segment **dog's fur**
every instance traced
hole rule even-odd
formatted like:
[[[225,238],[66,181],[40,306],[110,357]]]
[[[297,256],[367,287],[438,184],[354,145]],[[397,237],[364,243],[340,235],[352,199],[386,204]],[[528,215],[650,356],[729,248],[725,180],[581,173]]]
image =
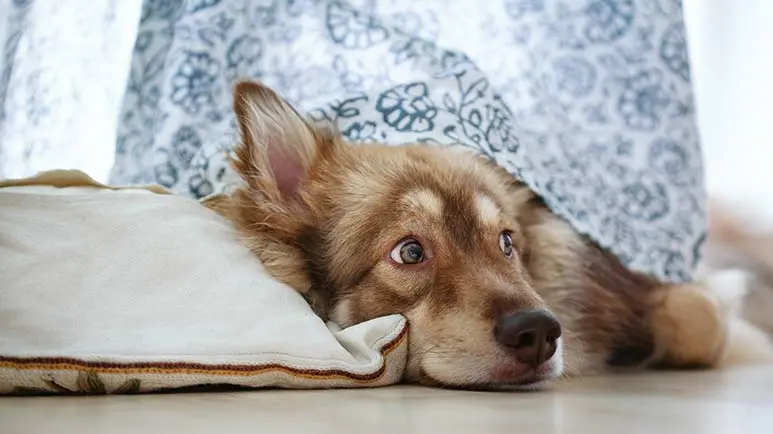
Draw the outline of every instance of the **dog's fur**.
[[[550,211],[531,190],[502,169],[478,157],[446,148],[417,146],[358,145],[345,142],[329,130],[311,125],[271,90],[259,84],[247,81],[236,84],[234,105],[242,138],[234,150],[233,164],[244,183],[220,206],[273,276],[306,296],[316,313],[345,327],[384,315],[399,313],[406,316],[411,327],[406,380],[425,384],[469,388],[501,388],[542,382],[567,374],[584,374],[621,366],[651,366],[685,367],[712,366],[720,357],[727,332],[720,302],[700,285],[664,285],[651,278],[628,270],[612,255],[603,250]],[[556,355],[535,370],[519,362],[494,339],[494,325],[500,316],[530,308],[548,308],[561,320],[563,332]],[[418,265],[400,265],[389,254],[404,239],[417,239],[425,248],[426,260]],[[500,239],[503,230],[511,234],[516,253],[511,259],[501,252]]]
[[[773,270],[773,229],[764,217],[740,211],[725,201],[711,200],[709,210],[709,235],[704,259],[699,270],[700,274],[711,275],[722,274],[732,279],[743,281],[742,286],[748,290],[744,298],[735,297],[735,302],[729,304],[734,312],[733,318],[740,318],[744,321],[735,328],[748,329],[744,334],[743,343],[731,342],[731,347],[727,351],[735,361],[751,358],[755,360],[773,360]]]

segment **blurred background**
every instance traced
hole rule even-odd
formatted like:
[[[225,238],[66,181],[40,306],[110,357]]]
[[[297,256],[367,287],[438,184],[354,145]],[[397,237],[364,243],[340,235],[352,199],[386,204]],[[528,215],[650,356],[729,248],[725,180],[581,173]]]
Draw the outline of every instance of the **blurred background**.
[[[773,39],[773,2],[766,0],[683,0],[692,68],[693,84],[695,88],[699,128],[703,142],[708,192],[713,196],[734,205],[742,213],[749,213],[763,217],[765,224],[773,224],[773,202],[771,192],[773,188],[773,108],[769,105],[773,98],[773,54],[771,43]]]
[[[100,181],[106,181],[112,165],[118,115],[142,7],[140,0],[91,0],[87,9],[82,1],[0,0],[0,13],[13,10],[12,4],[30,3],[27,14],[56,17],[52,20],[20,20],[12,16],[0,17],[0,40],[8,41],[0,59],[0,72],[25,78],[24,86],[0,91],[0,141],[18,141],[12,146],[0,146],[0,177],[21,177],[52,168],[78,168]],[[756,221],[773,224],[773,201],[769,192],[773,185],[773,110],[770,106],[773,96],[773,53],[770,48],[773,37],[773,2],[765,0],[683,0],[699,125],[704,148],[708,190],[711,196],[725,200],[740,211],[764,218]],[[23,52],[47,54],[41,57],[8,57]],[[25,37],[16,37],[20,25],[27,25]],[[9,50],[13,44],[20,44],[19,50]],[[88,27],[88,31],[72,31]]]

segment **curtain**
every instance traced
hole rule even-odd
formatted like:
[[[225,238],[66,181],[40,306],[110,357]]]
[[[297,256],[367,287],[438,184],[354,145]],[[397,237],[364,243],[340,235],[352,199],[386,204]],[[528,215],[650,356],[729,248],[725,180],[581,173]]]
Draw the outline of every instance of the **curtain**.
[[[78,168],[104,181],[112,164],[117,130],[118,114],[131,58],[142,0],[95,0],[83,1],[31,0],[0,0],[0,147],[0,177],[24,177],[41,170],[64,168]]]
[[[117,124],[103,124],[111,131],[116,126],[115,162],[109,180],[115,183],[159,183],[180,194],[198,197],[230,188],[236,180],[223,157],[235,139],[230,90],[233,80],[245,76],[261,79],[316,120],[334,123],[350,140],[395,143],[419,142],[432,146],[462,146],[498,162],[537,191],[555,212],[618,256],[628,266],[674,282],[689,279],[705,240],[705,200],[701,151],[695,124],[694,101],[680,0],[494,0],[490,1],[396,0],[145,0],[138,18],[131,63],[119,78],[125,79],[125,91]],[[103,3],[117,9],[119,1]]]

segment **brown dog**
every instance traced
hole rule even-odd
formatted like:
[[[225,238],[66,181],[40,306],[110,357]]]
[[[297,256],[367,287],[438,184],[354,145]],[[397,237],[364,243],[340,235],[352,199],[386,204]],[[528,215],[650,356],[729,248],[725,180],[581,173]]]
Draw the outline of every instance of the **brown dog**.
[[[345,327],[386,314],[405,314],[411,326],[409,358],[406,380],[435,385],[470,388],[502,388],[534,385],[567,374],[598,372],[616,366],[650,366],[691,367],[712,365],[721,354],[727,329],[718,302],[698,285],[663,285],[653,279],[627,270],[617,259],[574,230],[567,222],[553,214],[531,191],[504,170],[476,156],[441,147],[348,144],[329,131],[312,126],[274,92],[254,82],[241,82],[235,86],[235,108],[242,140],[234,150],[234,166],[245,183],[228,199],[226,212],[274,277],[305,295],[319,315]]]

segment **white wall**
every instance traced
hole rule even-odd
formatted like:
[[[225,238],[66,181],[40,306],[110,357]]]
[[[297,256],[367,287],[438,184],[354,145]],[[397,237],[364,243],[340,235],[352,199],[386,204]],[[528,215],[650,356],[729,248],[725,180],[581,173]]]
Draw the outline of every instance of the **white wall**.
[[[773,224],[773,24],[773,0],[683,0],[698,113],[698,122],[704,147],[707,172],[707,188],[714,197],[729,199],[741,209],[761,213]]]

